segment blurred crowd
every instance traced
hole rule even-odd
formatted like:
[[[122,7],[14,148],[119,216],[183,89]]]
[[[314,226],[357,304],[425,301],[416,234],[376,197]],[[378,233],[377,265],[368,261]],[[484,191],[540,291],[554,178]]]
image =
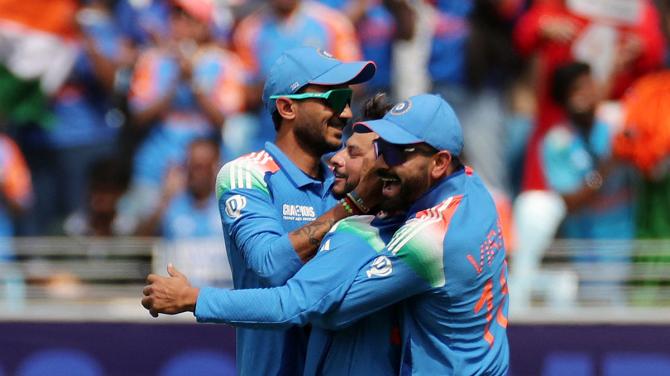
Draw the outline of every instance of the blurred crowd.
[[[342,60],[369,59],[378,64],[375,79],[357,90],[353,105],[355,115],[364,99],[382,90],[395,99],[423,92],[438,92],[454,107],[462,123],[465,140],[465,161],[479,173],[494,193],[505,225],[507,246],[519,256],[518,265],[532,265],[553,237],[604,239],[670,238],[670,82],[668,44],[669,0],[173,0],[0,0],[0,237],[60,235],[81,236],[141,235],[180,239],[221,235],[215,188],[216,173],[223,162],[259,149],[275,137],[272,121],[260,102],[264,79],[271,64],[285,49],[303,45],[320,47]],[[2,243],[0,255],[11,258],[11,247]]]

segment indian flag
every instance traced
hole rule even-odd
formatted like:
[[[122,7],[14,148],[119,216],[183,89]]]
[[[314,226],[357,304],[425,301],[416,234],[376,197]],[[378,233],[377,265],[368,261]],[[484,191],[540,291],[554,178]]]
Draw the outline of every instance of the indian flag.
[[[33,123],[45,124],[49,118],[47,98],[58,90],[68,76],[76,58],[75,33],[76,35],[75,18],[78,5],[76,0],[0,0],[0,121],[9,121],[20,124]]]

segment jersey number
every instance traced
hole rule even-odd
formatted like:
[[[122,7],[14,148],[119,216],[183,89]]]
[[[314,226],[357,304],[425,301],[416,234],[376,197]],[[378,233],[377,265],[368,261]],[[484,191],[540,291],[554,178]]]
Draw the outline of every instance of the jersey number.
[[[474,312],[479,313],[485,305],[487,314],[486,317],[487,323],[484,332],[484,338],[490,346],[492,346],[495,338],[490,331],[490,327],[493,317],[493,280],[491,277],[485,284],[482,294],[479,299],[474,308]],[[506,328],[508,321],[503,311],[508,293],[508,289],[506,281],[506,275],[507,263],[505,262],[502,269],[499,280],[503,296],[496,313],[496,321],[501,327]]]

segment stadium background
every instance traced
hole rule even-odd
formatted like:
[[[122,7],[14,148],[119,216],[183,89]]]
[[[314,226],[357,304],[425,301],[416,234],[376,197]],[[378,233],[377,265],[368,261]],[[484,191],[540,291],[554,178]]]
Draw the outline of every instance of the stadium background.
[[[382,89],[399,99],[423,91],[439,92],[454,105],[464,125],[467,161],[481,174],[496,198],[504,223],[511,270],[510,375],[670,375],[670,261],[670,176],[668,172],[670,87],[667,71],[670,4],[667,0],[430,0],[382,1],[324,0],[320,2],[231,0],[86,0],[0,0],[0,315],[0,375],[123,375],[234,374],[234,330],[224,326],[195,324],[192,315],[151,319],[139,304],[144,277],[151,271],[162,273],[170,261],[198,284],[231,285],[213,189],[216,167],[271,140],[273,130],[258,101],[265,70],[282,49],[302,44],[320,46],[343,59],[370,58],[378,64],[377,78],[357,93],[359,99]],[[600,208],[576,233],[566,226],[575,210],[564,203],[568,193],[555,184],[550,166],[542,164],[547,133],[565,122],[565,115],[549,94],[552,70],[572,60],[587,61],[599,88],[598,117],[610,129],[616,171],[631,172],[620,196],[609,191],[587,199],[579,206]],[[195,153],[188,143],[202,137],[217,140],[219,153]],[[572,161],[569,156],[561,162],[567,173],[579,176],[593,172]],[[195,96],[203,91],[218,111],[207,111]],[[620,216],[606,210],[622,205],[630,209]]]

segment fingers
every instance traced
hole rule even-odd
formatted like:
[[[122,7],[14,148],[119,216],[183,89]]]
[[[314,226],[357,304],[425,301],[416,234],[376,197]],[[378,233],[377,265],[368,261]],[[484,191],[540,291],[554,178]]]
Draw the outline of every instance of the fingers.
[[[161,278],[159,275],[153,274],[149,274],[146,279],[146,282],[147,284],[151,284]]]
[[[154,301],[153,297],[149,296],[145,296],[147,297],[142,298],[141,303],[144,308],[148,310],[152,317],[157,318],[159,315],[159,310],[155,307],[154,306]]]
[[[167,266],[167,270],[168,274],[172,277],[180,277],[185,278],[185,276],[175,268],[173,264],[169,263]]]
[[[148,285],[144,287],[143,291],[143,295],[148,296],[150,296],[152,294],[153,290],[153,286],[152,285]]]
[[[152,298],[150,297],[145,297],[141,299],[141,303],[143,307],[149,310],[152,306]]]

